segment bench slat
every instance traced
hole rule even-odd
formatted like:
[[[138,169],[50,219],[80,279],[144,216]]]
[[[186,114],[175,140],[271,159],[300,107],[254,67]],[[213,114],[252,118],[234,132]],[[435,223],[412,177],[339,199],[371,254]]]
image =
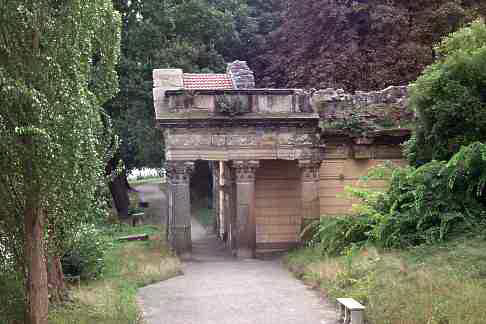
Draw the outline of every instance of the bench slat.
[[[347,309],[352,310],[363,310],[366,308],[358,302],[352,298],[337,298],[337,300],[340,304],[344,305]]]

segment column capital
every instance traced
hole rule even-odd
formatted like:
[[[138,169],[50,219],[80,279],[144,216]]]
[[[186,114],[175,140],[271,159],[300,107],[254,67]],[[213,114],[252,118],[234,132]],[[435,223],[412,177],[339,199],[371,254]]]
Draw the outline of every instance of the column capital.
[[[301,170],[301,174],[303,182],[304,181],[319,181],[319,172],[322,161],[318,160],[298,160],[298,165]]]
[[[236,160],[232,162],[232,167],[235,171],[235,177],[237,182],[253,182],[255,179],[255,174],[261,163],[257,160]]]
[[[166,167],[167,173],[170,183],[175,184],[188,184],[190,180],[190,175],[194,169],[194,162],[190,161],[166,161]]]

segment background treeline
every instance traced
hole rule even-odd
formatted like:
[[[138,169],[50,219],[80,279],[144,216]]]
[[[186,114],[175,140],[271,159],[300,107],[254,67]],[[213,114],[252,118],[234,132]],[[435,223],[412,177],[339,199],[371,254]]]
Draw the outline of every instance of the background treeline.
[[[157,68],[181,68],[187,72],[224,72],[226,63],[237,59],[246,60],[254,71],[258,87],[344,88],[349,91],[379,89],[392,85],[404,85],[416,79],[426,66],[432,63],[438,56],[433,47],[442,37],[481,16],[486,15],[486,2],[478,0],[390,1],[284,0],[170,0],[165,1],[147,0],[114,0],[115,8],[121,12],[123,21],[120,64],[118,70],[120,77],[120,94],[105,107],[113,120],[113,124],[120,139],[120,149],[107,166],[107,174],[124,164],[125,171],[119,172],[110,186],[120,217],[128,217],[128,201],[126,173],[136,167],[159,167],[163,158],[162,134],[154,128],[152,89],[152,69]]]

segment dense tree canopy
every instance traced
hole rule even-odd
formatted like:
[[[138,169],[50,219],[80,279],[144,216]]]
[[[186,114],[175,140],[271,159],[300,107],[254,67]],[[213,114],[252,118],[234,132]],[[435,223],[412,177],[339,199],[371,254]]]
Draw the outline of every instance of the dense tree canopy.
[[[442,37],[480,16],[486,14],[486,2],[478,0],[426,0],[412,1],[390,0],[362,1],[314,0],[287,0],[281,26],[269,35],[268,44],[262,54],[249,61],[256,71],[257,82],[260,86],[321,88],[336,87],[348,90],[371,90],[382,89],[390,85],[404,85],[416,79],[423,69],[434,61],[433,45]]]
[[[116,0],[114,5],[122,14],[123,25],[122,34],[121,61],[118,70],[120,77],[120,92],[117,97],[104,106],[113,120],[113,125],[121,141],[118,153],[107,167],[108,173],[122,164],[126,170],[114,178],[110,186],[118,212],[121,217],[128,217],[128,200],[126,180],[126,172],[138,167],[160,167],[164,158],[162,134],[155,126],[152,92],[152,70],[160,68],[180,68],[187,72],[225,72],[225,62],[240,58],[248,57],[247,51],[256,50],[261,44],[261,33],[274,28],[270,18],[260,18],[260,9],[266,1],[200,0],[177,1],[173,0],[164,1],[152,0],[136,1]]]

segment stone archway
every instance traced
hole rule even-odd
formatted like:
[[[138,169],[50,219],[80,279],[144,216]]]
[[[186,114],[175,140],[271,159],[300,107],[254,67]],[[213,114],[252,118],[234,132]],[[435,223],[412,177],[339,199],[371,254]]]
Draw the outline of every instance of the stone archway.
[[[242,89],[237,87],[238,81],[231,81],[234,87],[215,89],[191,88],[193,84],[197,84],[195,75],[190,75],[190,82],[185,82],[184,75],[181,70],[154,70],[154,98],[157,124],[164,129],[164,134],[169,186],[169,214],[168,235],[170,243],[178,253],[183,255],[191,253],[190,218],[190,181],[196,160],[211,161],[213,168],[213,203],[217,218],[216,230],[221,238],[227,241],[227,246],[233,250],[236,256],[243,258],[254,257],[257,249],[257,212],[255,187],[257,170],[271,160],[289,161],[297,169],[291,177],[294,182],[298,171],[299,185],[299,213],[287,222],[276,221],[272,228],[278,238],[279,224],[283,232],[288,231],[290,224],[300,224],[299,219],[310,213],[318,213],[319,167],[322,155],[319,144],[318,127],[319,116],[310,105],[310,95],[301,90],[285,89]],[[295,234],[291,241],[283,242],[281,235],[278,242],[290,245],[299,243]],[[222,79],[222,75],[213,76],[213,86]],[[272,238],[268,238],[266,248],[272,247]],[[206,82],[212,75],[201,75]],[[258,229],[266,228],[259,223]]]
[[[402,163],[400,144],[409,137],[410,131],[399,124],[410,119],[406,112],[406,87],[390,87],[380,92],[346,94],[341,90],[325,89],[311,94],[299,89],[254,89],[252,73],[243,62],[230,63],[227,74],[185,74],[180,70],[154,70],[154,99],[156,122],[164,131],[165,149],[169,183],[169,214],[168,235],[170,243],[179,254],[191,255],[190,218],[190,176],[196,160],[208,161],[212,164],[213,204],[216,217],[215,232],[239,258],[253,257],[259,251],[287,249],[301,242],[297,233],[304,222],[318,218],[321,214],[332,215],[347,213],[352,203],[336,196],[348,185],[353,185],[370,167],[386,160]],[[357,134],[327,127],[321,131],[319,121],[345,120],[359,110],[368,122],[397,120],[398,128],[370,130]]]

